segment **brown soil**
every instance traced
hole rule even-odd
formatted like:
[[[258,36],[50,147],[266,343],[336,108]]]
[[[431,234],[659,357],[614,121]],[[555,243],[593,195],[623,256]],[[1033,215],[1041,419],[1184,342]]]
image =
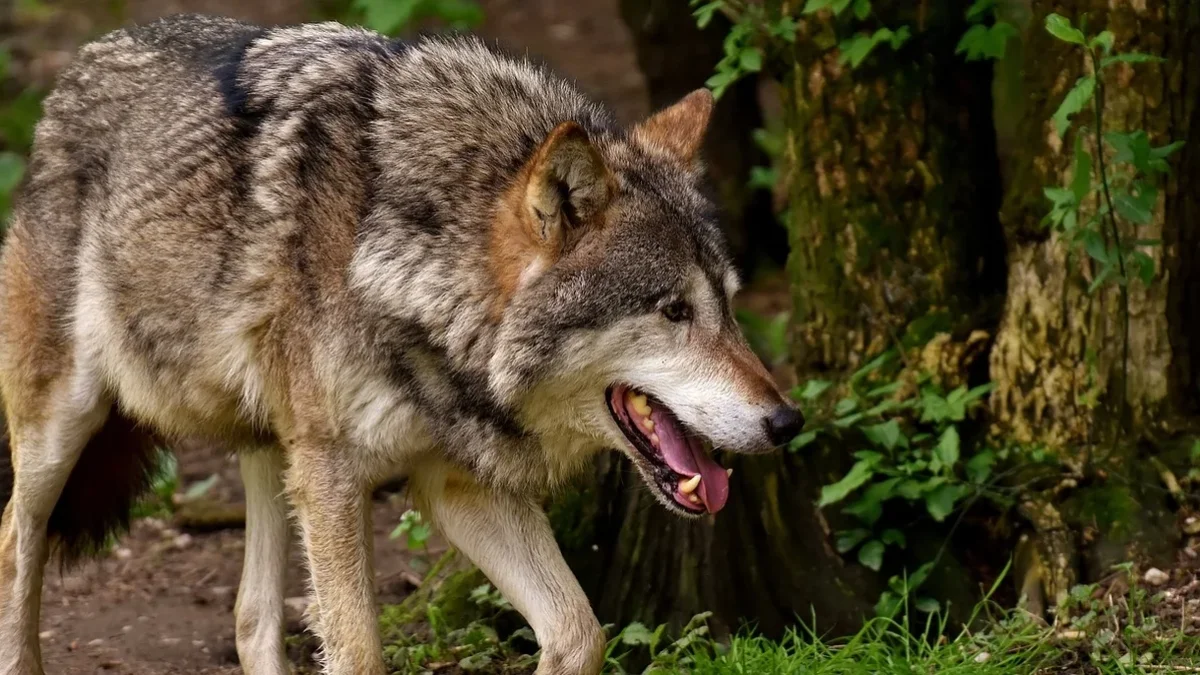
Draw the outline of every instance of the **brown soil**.
[[[175,673],[211,674],[240,672],[234,647],[233,608],[244,549],[241,531],[188,532],[173,520],[149,518],[136,522],[131,532],[104,558],[67,571],[48,570],[43,599],[42,644],[48,673],[114,673],[148,675]],[[374,508],[377,585],[382,603],[397,603],[421,576],[411,563],[413,555],[401,541],[392,541],[388,535],[408,505],[400,494],[379,494]],[[183,489],[215,475],[219,476],[204,498],[219,503],[240,503],[242,494],[235,461],[216,449],[199,448],[182,453],[180,472]],[[299,546],[293,546],[287,593],[289,632],[300,633],[306,580]],[[429,555],[438,555],[445,546],[434,540]]]
[[[239,579],[243,544],[240,530],[203,533],[181,532],[172,521],[144,520],[105,558],[68,571],[48,570],[44,596],[42,644],[47,673],[110,673],[148,675],[184,674],[207,675],[240,673],[234,646],[233,604]],[[617,13],[616,0],[482,0],[488,20],[479,33],[544,59],[597,97],[610,103],[622,118],[630,121],[646,113],[645,86],[637,69],[628,32]],[[193,11],[224,14],[266,23],[306,21],[305,2],[294,0],[130,0],[125,4],[130,20],[142,22],[172,12]],[[411,588],[410,582],[418,576],[409,564],[411,553],[387,536],[406,506],[400,498],[378,501],[375,506],[377,579],[383,602],[394,602]],[[108,19],[88,18],[90,3],[57,2],[63,17],[51,38],[26,34],[38,47],[28,79],[46,82],[68,58],[76,40],[63,34],[84,36],[110,27]],[[180,456],[183,489],[216,473],[220,478],[206,496],[234,505],[242,500],[236,462],[211,449],[198,449]],[[291,631],[300,632],[299,615],[306,577],[294,546],[288,593]]]

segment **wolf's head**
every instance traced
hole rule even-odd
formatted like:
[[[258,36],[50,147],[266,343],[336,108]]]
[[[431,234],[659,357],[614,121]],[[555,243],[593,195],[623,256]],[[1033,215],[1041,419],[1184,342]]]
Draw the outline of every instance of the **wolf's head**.
[[[803,428],[803,416],[781,393],[740,332],[730,306],[739,284],[717,223],[715,206],[704,194],[697,155],[713,104],[711,94],[701,89],[621,135],[590,135],[576,122],[560,123],[536,148],[499,206],[491,245],[493,273],[502,290],[502,326],[491,370],[495,389],[511,391],[527,426],[578,447],[620,447],[662,503],[681,514],[697,515],[722,509],[729,493],[728,473],[710,457],[712,447],[744,453],[765,452],[791,440]]]

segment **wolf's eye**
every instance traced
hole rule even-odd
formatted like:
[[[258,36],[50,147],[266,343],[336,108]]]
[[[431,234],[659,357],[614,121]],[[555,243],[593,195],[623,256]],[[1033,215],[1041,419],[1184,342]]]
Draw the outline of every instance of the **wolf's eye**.
[[[673,322],[679,322],[691,320],[692,316],[692,308],[684,300],[676,300],[665,306],[662,310],[663,315],[669,320]]]

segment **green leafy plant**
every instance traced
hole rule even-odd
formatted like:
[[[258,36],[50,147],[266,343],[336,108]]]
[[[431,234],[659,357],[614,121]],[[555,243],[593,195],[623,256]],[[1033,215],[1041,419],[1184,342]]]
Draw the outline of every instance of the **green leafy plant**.
[[[971,25],[960,40],[956,48],[956,54],[964,54],[967,61],[1003,58],[1009,41],[1018,34],[1016,27],[1007,22],[995,19],[995,10],[996,0],[976,0],[966,12],[966,19]],[[989,25],[986,20],[990,17],[994,20]]]
[[[878,526],[887,504],[894,501],[916,505],[935,521],[944,521],[970,498],[986,491],[998,454],[984,448],[969,453],[963,448],[960,426],[991,390],[990,383],[972,388],[961,386],[946,392],[927,376],[917,378],[915,387],[905,388],[901,380],[887,378],[899,373],[898,353],[895,349],[882,353],[852,375],[824,421],[812,423],[806,432],[792,442],[791,449],[795,451],[815,441],[821,434],[834,436],[844,443],[860,442],[860,450],[854,453],[855,463],[841,479],[822,488],[817,506],[824,507],[843,504],[842,512],[858,520],[858,526],[836,533],[836,548],[842,555],[857,552],[858,562],[875,571],[881,570],[888,548],[905,549],[907,539],[899,529]],[[880,602],[880,612],[895,610],[895,598],[906,597],[920,586],[930,570],[924,566],[905,577],[894,577]],[[831,381],[809,380],[793,392],[793,396],[809,407],[820,405],[835,386]],[[917,609],[931,609],[937,604],[921,597]]]
[[[32,145],[34,129],[41,114],[41,103],[44,93],[32,87],[26,87],[0,103],[0,172],[0,224],[6,224],[11,210],[13,196],[24,175],[26,166],[25,156]],[[0,48],[0,84],[9,85],[11,56],[7,50]]]
[[[174,512],[175,496],[180,487],[179,466],[174,454],[167,450],[161,448],[157,450],[158,458],[149,493],[140,499],[131,510],[131,517],[135,519],[151,517],[169,517]]]
[[[1138,237],[1138,228],[1151,224],[1162,177],[1170,171],[1167,159],[1184,145],[1181,141],[1153,147],[1145,130],[1119,131],[1105,130],[1105,72],[1118,64],[1159,63],[1159,58],[1138,52],[1114,53],[1114,33],[1106,30],[1090,36],[1059,14],[1050,14],[1045,21],[1045,30],[1059,41],[1074,45],[1085,58],[1092,71],[1077,79],[1051,118],[1057,135],[1065,140],[1067,132],[1075,125],[1072,180],[1065,186],[1047,186],[1044,192],[1052,207],[1044,222],[1056,230],[1064,240],[1092,261],[1094,268],[1089,293],[1111,282],[1120,287],[1123,329],[1123,372],[1128,372],[1129,310],[1128,286],[1135,280],[1147,286],[1155,281],[1157,266],[1147,250],[1162,245],[1160,241]],[[1093,113],[1092,127],[1075,123],[1074,117],[1090,108]]]
[[[415,554],[410,563],[417,572],[423,573],[429,569],[428,550],[428,541],[432,532],[431,525],[423,519],[421,512],[412,508],[403,513],[398,524],[389,535],[392,540],[404,538],[406,547]]]
[[[440,20],[455,29],[470,29],[482,23],[484,16],[481,6],[472,0],[352,0],[352,11],[358,14],[355,18],[368,28],[386,34],[394,34],[419,21],[430,19]]]

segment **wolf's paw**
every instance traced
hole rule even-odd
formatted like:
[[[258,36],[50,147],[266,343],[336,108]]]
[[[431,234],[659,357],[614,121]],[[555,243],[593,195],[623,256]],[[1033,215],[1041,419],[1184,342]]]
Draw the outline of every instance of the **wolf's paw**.
[[[606,643],[606,636],[594,617],[587,627],[565,632],[556,639],[543,647],[536,675],[598,675],[602,668]]]

